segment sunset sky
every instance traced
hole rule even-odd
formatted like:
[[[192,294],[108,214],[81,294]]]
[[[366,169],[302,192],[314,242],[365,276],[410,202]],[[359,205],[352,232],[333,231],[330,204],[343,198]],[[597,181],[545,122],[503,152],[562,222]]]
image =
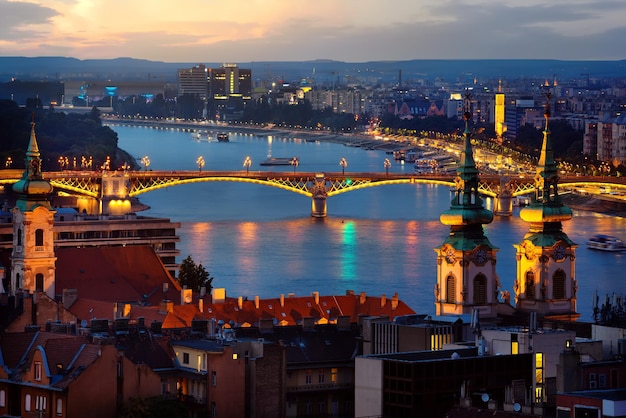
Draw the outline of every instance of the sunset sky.
[[[269,0],[124,0],[52,0],[14,1],[0,0],[0,56],[67,56],[81,59],[129,57],[169,62],[212,62],[299,61],[317,59],[331,59],[352,62],[417,59],[507,58],[516,59],[537,58],[609,60],[626,59],[626,0]]]

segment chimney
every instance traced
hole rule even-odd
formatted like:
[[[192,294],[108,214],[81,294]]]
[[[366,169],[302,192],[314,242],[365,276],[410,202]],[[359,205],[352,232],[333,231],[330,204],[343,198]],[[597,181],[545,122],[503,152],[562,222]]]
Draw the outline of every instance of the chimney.
[[[255,296],[255,308],[258,309],[259,309],[259,304],[260,306],[259,300],[259,296],[257,296],[259,295]]]
[[[354,296],[354,291],[352,290],[346,290],[346,296]]]
[[[204,312],[203,311],[203,299],[199,299],[198,304],[198,308],[200,313]]]
[[[386,296],[387,295],[383,294],[381,296],[381,308],[385,307],[386,303],[387,299],[386,301]]]
[[[316,292],[312,292],[312,295],[315,299],[315,304],[319,304],[319,292],[315,291]]]
[[[361,292],[360,294],[360,298],[359,302],[360,304],[364,304],[366,301],[366,292]]]
[[[226,298],[226,289],[224,288],[213,288],[212,291],[213,303],[224,303]]]
[[[285,299],[284,294],[280,294],[280,306],[284,308],[284,301]]]
[[[391,302],[392,310],[395,310],[397,308],[398,304],[398,293],[396,292],[392,298]]]
[[[243,298],[244,297],[240,296],[238,298],[238,308],[241,309],[242,309],[243,303]]]
[[[77,299],[78,298],[78,294],[77,289],[63,289],[62,298],[62,302],[63,306],[65,309],[69,309]]]
[[[168,300],[162,300],[160,304],[159,313],[161,314],[165,314],[173,312],[174,303],[172,301]]]

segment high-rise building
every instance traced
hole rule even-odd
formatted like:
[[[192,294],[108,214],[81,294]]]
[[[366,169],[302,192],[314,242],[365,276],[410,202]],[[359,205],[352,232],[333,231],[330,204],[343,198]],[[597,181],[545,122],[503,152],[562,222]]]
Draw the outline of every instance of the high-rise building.
[[[252,95],[252,78],[251,69],[241,69],[235,64],[224,64],[219,68],[213,68],[208,70],[209,74],[209,85],[210,97],[217,102],[224,102],[231,98],[240,98],[245,101],[250,100]]]
[[[498,93],[496,93],[495,98],[494,115],[495,131],[498,139],[502,139],[503,135],[505,131],[505,96],[502,92],[501,84],[499,84],[498,89]]]
[[[187,69],[178,69],[178,95],[192,95],[200,97],[203,101],[207,99],[208,91],[208,71],[204,64],[199,64],[194,67]]]

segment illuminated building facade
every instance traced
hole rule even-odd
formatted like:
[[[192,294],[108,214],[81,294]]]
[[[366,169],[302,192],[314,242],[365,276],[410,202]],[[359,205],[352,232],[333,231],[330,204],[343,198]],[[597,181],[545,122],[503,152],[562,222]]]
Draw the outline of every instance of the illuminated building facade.
[[[250,100],[252,95],[252,76],[251,69],[244,69],[240,68],[235,64],[223,64],[222,67],[209,69],[209,87],[210,95],[212,99],[219,102],[226,101],[231,98],[240,98],[245,101]]]

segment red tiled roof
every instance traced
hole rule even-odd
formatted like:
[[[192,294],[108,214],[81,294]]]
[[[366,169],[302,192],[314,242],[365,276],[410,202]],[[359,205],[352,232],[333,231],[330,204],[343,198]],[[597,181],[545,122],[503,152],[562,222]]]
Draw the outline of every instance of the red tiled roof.
[[[162,329],[170,329],[191,328],[191,321],[197,317],[200,317],[199,312],[197,305],[189,304],[187,305],[175,305],[173,308],[173,312],[168,313],[165,318],[162,325]]]
[[[319,296],[317,302],[315,296],[295,297],[284,297],[281,305],[281,298],[259,299],[257,309],[255,300],[242,300],[240,307],[237,298],[228,298],[222,303],[205,303],[202,316],[207,319],[223,320],[227,323],[233,321],[240,326],[246,323],[256,327],[261,319],[275,319],[276,324],[289,325],[301,324],[304,318],[308,317],[315,318],[315,322],[334,322],[341,316],[349,316],[351,324],[358,322],[359,316],[388,316],[392,321],[395,317],[416,313],[407,305],[398,299],[386,298],[378,297],[355,295],[344,295],[342,296]]]
[[[71,306],[68,310],[80,321],[86,320],[89,325],[92,319],[108,319],[112,321],[114,318],[114,302],[104,301],[83,298],[79,297]],[[130,311],[129,320],[135,321],[142,316],[147,327],[152,321],[164,321],[166,315],[160,312],[160,306],[148,306],[132,305]]]
[[[171,276],[158,257],[150,246],[129,246],[125,247],[56,248],[56,288],[59,294],[64,289],[77,289],[79,297],[95,300],[114,302],[141,302],[145,294],[149,304],[157,306],[165,298],[178,301],[180,297],[180,286]],[[162,291],[164,282],[168,284],[167,293]]]

